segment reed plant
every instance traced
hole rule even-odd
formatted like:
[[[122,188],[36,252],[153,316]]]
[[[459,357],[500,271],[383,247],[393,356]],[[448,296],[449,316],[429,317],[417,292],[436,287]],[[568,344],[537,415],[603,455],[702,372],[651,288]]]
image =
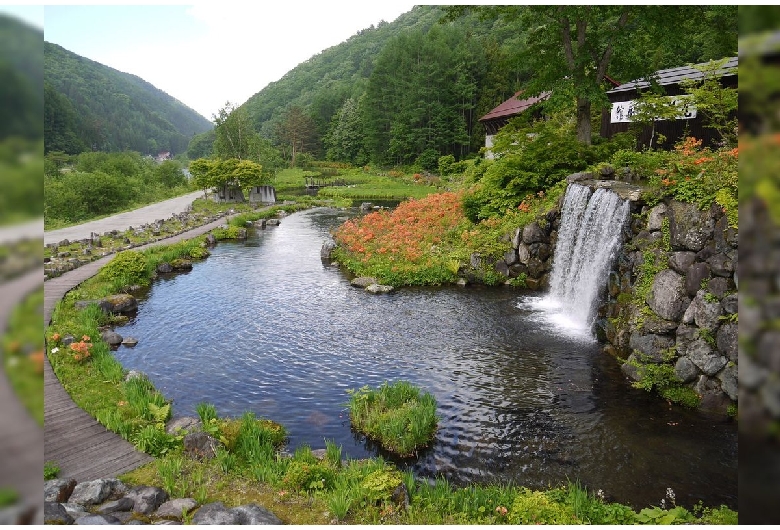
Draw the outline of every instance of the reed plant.
[[[372,389],[366,386],[348,391],[350,398],[348,405],[353,429],[364,434],[381,445],[384,449],[403,457],[415,455],[418,451],[431,443],[434,438],[438,423],[436,412],[436,399],[429,393],[423,393],[408,382],[399,381],[393,384],[383,383],[378,389]]]

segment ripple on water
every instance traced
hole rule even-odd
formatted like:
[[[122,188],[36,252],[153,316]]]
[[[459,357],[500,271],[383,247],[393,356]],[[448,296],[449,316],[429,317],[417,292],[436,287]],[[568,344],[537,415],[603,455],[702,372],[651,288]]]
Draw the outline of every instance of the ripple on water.
[[[605,358],[591,335],[560,320],[545,298],[508,289],[468,288],[407,288],[388,296],[373,296],[350,286],[346,276],[321,262],[318,251],[341,212],[306,211],[286,217],[280,226],[253,234],[247,243],[219,243],[209,259],[196,264],[191,272],[158,280],[140,305],[137,316],[119,333],[140,338],[136,348],[120,348],[115,354],[126,368],[143,370],[173,402],[174,415],[193,415],[199,401],[213,402],[221,416],[238,416],[248,410],[284,423],[290,432],[290,444],[323,447],[326,438],[342,445],[345,454],[355,458],[379,453],[378,449],[350,431],[346,410],[347,389],[405,379],[434,394],[439,405],[440,427],[432,447],[409,464],[420,476],[446,475],[451,482],[501,481],[542,488],[577,478],[591,489],[604,489],[612,498],[639,505],[657,504],[668,486],[674,488],[679,502],[736,505],[736,430],[733,424],[714,424],[698,415],[670,408],[645,392],[629,388],[613,359]]]

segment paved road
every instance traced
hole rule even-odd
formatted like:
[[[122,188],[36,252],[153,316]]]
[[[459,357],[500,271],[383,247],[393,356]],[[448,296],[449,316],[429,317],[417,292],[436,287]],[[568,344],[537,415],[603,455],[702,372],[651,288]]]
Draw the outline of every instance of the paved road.
[[[40,238],[43,234],[43,218],[31,221],[23,222],[23,223],[0,226],[0,245],[17,241],[23,239],[29,239]]]
[[[130,227],[153,222],[159,219],[166,219],[185,210],[195,199],[203,196],[203,191],[199,191],[157,203],[128,212],[118,214],[71,227],[44,232],[44,244],[55,243],[67,239],[72,241],[89,238],[93,232],[101,234],[113,230],[123,231]]]

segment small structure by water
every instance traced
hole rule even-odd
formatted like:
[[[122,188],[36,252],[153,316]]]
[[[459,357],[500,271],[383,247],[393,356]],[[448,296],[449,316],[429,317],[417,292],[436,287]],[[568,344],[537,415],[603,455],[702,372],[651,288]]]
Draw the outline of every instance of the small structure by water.
[[[565,195],[550,281],[549,299],[574,321],[583,326],[591,327],[595,318],[596,303],[600,290],[606,284],[607,272],[621,241],[621,233],[630,213],[630,204],[611,191],[599,187],[594,193],[589,187],[570,183]]]
[[[264,185],[262,186],[255,186],[250,188],[249,199],[250,204],[273,204],[276,202],[275,187],[268,185]]]

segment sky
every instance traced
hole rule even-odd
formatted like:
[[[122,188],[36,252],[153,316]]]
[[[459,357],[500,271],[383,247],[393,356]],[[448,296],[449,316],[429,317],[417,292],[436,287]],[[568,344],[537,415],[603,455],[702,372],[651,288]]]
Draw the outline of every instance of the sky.
[[[193,2],[168,2],[163,5],[100,2],[88,5],[67,5],[63,2],[49,2],[45,6],[15,7],[18,16],[38,27],[43,21],[44,39],[77,54],[124,72],[139,76],[209,119],[229,101],[238,105],[303,62],[324,50],[348,39],[359,31],[383,21],[391,22],[414,7],[414,3],[402,0],[346,2],[335,0],[331,2],[294,0],[254,2],[250,0],[197,1]],[[12,6],[0,5],[0,12],[12,12]]]

